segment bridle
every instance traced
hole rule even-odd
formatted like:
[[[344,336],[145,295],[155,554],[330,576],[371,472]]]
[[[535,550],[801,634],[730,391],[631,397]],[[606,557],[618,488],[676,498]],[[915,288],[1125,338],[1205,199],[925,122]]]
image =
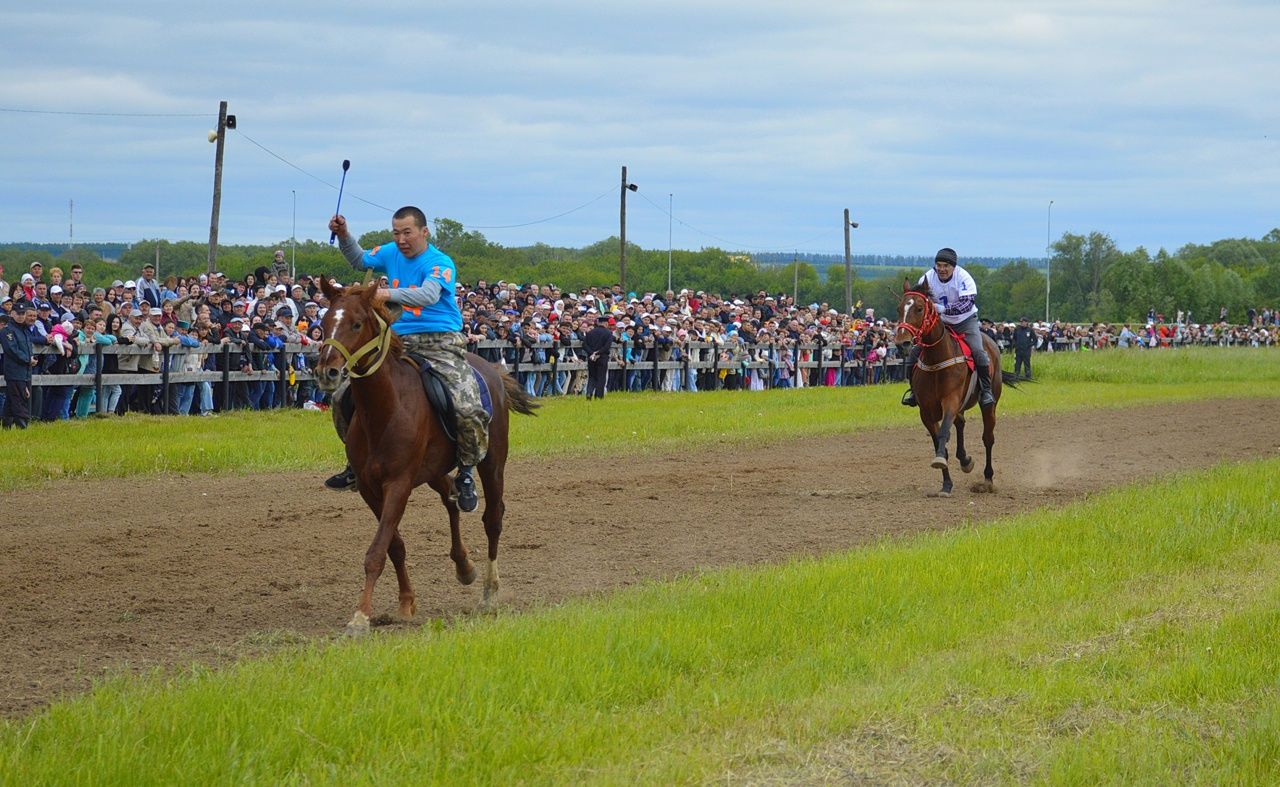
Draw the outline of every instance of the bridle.
[[[344,358],[348,376],[354,379],[368,377],[378,370],[387,357],[393,333],[388,328],[388,323],[374,310],[372,313],[378,324],[378,329],[373,338],[355,351],[350,351],[341,343],[333,338],[324,339],[323,345],[334,347]],[[357,364],[364,360],[370,353],[374,353],[374,359],[371,365],[363,372],[356,371]]]
[[[914,296],[922,301],[924,314],[919,328],[905,321],[901,322],[898,327],[912,335],[914,343],[923,348],[929,348],[939,343],[945,336],[945,331],[939,333],[938,338],[931,342],[925,342],[924,338],[936,328],[940,319],[939,315],[931,300],[926,294],[915,291],[906,291],[903,297]]]

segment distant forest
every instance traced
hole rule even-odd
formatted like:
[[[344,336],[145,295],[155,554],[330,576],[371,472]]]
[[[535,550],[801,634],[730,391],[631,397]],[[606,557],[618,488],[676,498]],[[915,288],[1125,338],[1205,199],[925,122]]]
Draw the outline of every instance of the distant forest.
[[[1280,228],[1259,239],[1225,239],[1205,245],[1189,244],[1176,251],[1120,250],[1106,233],[1064,234],[1052,245],[1048,310],[1051,318],[1075,322],[1138,322],[1152,309],[1171,317],[1182,310],[1198,321],[1216,320],[1223,306],[1232,322],[1243,322],[1248,308],[1280,307]],[[838,255],[802,256],[794,265],[792,254],[745,255],[716,248],[673,252],[669,273],[667,249],[644,249],[628,243],[627,288],[637,293],[666,291],[669,276],[672,289],[706,290],[730,296],[762,291],[795,295],[799,301],[844,309],[844,259]],[[557,285],[563,289],[613,285],[620,277],[618,237],[611,237],[580,249],[548,246],[504,247],[448,218],[435,218],[433,241],[456,259],[463,282],[504,281]],[[144,262],[159,262],[159,276],[197,274],[206,270],[208,250],[206,243],[152,239],[128,245],[0,244],[0,259],[7,280],[14,281],[38,258],[49,269],[81,262],[90,285],[100,286],[136,276]],[[998,320],[1044,319],[1046,307],[1044,259],[966,258],[963,262],[979,284],[979,312]],[[274,245],[219,245],[217,268],[237,279],[270,262],[273,249],[282,247],[300,272],[352,280],[357,277],[334,247],[318,241],[301,242],[294,251],[286,240]],[[881,315],[894,310],[904,279],[916,280],[932,260],[913,256],[856,255],[852,260],[866,275],[853,275],[853,300]],[[390,230],[367,231],[360,239],[365,248],[390,241]]]

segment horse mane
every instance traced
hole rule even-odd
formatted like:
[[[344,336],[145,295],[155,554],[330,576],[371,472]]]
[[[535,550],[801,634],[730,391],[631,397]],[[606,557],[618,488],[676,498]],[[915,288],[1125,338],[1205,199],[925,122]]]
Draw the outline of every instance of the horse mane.
[[[353,284],[343,288],[343,296],[359,297],[368,307],[372,311],[385,321],[391,334],[391,340],[389,344],[389,356],[398,359],[403,357],[404,349],[403,343],[398,334],[390,330],[390,326],[400,315],[393,315],[384,305],[372,299],[366,300],[365,295],[368,289],[377,290],[376,284],[365,285],[359,284]]]

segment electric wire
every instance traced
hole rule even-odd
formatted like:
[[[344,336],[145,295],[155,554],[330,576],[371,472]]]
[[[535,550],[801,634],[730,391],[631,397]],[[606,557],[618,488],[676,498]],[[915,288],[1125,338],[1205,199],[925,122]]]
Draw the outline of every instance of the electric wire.
[[[146,118],[165,117],[217,117],[217,113],[140,113],[72,111],[44,110],[22,108],[0,107],[0,112],[52,115],[102,117],[142,117]]]
[[[642,192],[637,191],[636,193],[660,212],[688,229],[726,244],[733,248],[760,253],[767,253],[771,252],[782,253],[798,248],[830,234],[831,230],[826,230],[808,239],[774,248],[753,246],[749,244],[743,244],[723,238],[689,224],[676,217],[665,208],[655,202]]]

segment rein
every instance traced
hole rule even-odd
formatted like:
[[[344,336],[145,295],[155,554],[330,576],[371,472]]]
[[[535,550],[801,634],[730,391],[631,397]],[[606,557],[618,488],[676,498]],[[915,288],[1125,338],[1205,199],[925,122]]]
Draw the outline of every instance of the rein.
[[[913,341],[922,348],[928,348],[934,346],[943,340],[946,334],[943,330],[934,342],[925,342],[924,337],[936,328],[940,319],[939,315],[930,298],[925,294],[914,291],[908,291],[903,296],[917,296],[923,301],[924,316],[920,327],[918,328],[906,322],[900,323],[899,328],[905,330],[913,336]]]
[[[379,369],[387,357],[391,341],[391,333],[385,320],[375,311],[373,315],[378,323],[379,329],[372,339],[354,352],[348,351],[346,347],[335,339],[331,338],[324,340],[323,345],[332,346],[344,357],[349,377],[356,379],[370,376]],[[375,359],[370,367],[363,372],[356,372],[356,365],[371,353],[375,353]]]

